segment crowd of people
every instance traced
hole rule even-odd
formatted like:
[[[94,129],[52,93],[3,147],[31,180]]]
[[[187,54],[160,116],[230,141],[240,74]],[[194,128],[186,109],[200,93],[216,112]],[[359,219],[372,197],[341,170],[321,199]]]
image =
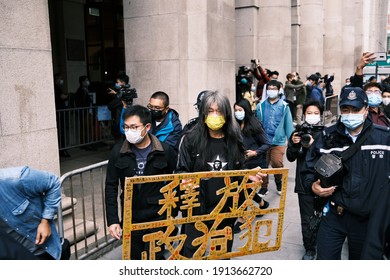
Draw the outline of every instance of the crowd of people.
[[[288,161],[296,162],[295,191],[298,195],[301,223],[302,239],[305,250],[303,260],[324,259],[340,259],[343,245],[347,239],[349,259],[376,259],[389,258],[390,227],[389,212],[389,162],[390,141],[389,137],[390,115],[390,77],[382,77],[379,83],[374,76],[364,81],[363,68],[375,59],[375,53],[362,53],[353,76],[346,79],[345,84],[338,95],[340,116],[335,124],[325,128],[323,115],[326,97],[336,95],[333,88],[334,74],[322,76],[319,72],[308,75],[306,82],[302,82],[297,72],[288,73],[284,84],[278,81],[278,72],[262,68],[258,60],[251,60],[253,68],[241,66],[236,76],[237,88],[237,98],[246,98],[255,108],[255,112],[267,134],[271,145],[266,154],[266,163],[261,167],[282,167],[285,150]],[[319,170],[328,171],[337,163],[342,167],[329,181]],[[259,194],[263,197],[268,193],[267,184],[269,178],[264,178],[264,182]],[[275,177],[276,189],[280,192],[280,178]],[[328,155],[334,156],[339,161],[330,161]],[[254,79],[258,79],[255,87]],[[383,207],[378,209],[377,204]]]
[[[116,142],[109,157],[105,186],[106,215],[109,234],[116,239],[121,239],[125,177],[206,171],[212,171],[283,167],[285,155],[289,162],[296,162],[295,186],[294,191],[298,196],[302,241],[305,251],[302,260],[340,259],[343,245],[347,239],[349,259],[381,259],[389,257],[390,225],[389,197],[390,107],[390,78],[385,78],[379,82],[371,79],[364,82],[363,69],[374,57],[374,53],[363,53],[353,76],[347,79],[339,95],[340,116],[335,124],[325,126],[323,117],[326,97],[335,94],[332,84],[335,75],[310,74],[304,83],[297,72],[286,74],[286,83],[278,82],[279,73],[262,68],[258,60],[252,60],[253,68],[243,66],[238,69],[236,99],[233,106],[225,95],[217,91],[205,90],[200,92],[194,105],[199,115],[183,127],[178,114],[170,105],[169,95],[162,91],[153,92],[146,106],[132,104],[137,92],[130,90],[128,76],[122,73],[118,75],[114,89],[108,89],[106,93],[112,96],[109,106],[113,116],[113,131]],[[45,259],[65,259],[69,257],[57,232],[53,220],[61,198],[60,183],[54,174],[25,167],[0,169],[0,234],[7,237],[1,239],[0,258]],[[159,214],[162,182],[152,182],[134,186],[131,221],[135,223],[155,221],[167,218]],[[194,208],[194,215],[210,214],[222,198],[218,191],[224,185],[223,178],[202,179],[198,187],[200,207]],[[199,253],[199,246],[192,242],[203,234],[194,223],[181,226],[180,232],[188,235],[180,254],[189,258]],[[269,178],[260,170],[255,176],[249,176],[251,181],[261,183],[261,188],[253,199],[261,210],[270,206],[265,198],[269,192]],[[138,231],[132,234],[131,259],[141,259],[144,251],[148,252],[149,243],[143,241],[142,235],[160,230],[158,228]],[[91,107],[91,98],[88,92],[89,81],[87,76],[82,76],[75,100],[78,107]],[[216,226],[218,230],[229,226],[233,233],[241,232],[244,217],[226,219]],[[61,91],[62,75],[56,75],[56,103],[61,109],[69,96]],[[282,175],[274,174],[277,195],[282,193]],[[221,211],[228,211],[234,201],[228,199]],[[227,250],[231,251],[234,237],[228,238]],[[157,259],[164,259],[164,249],[162,244]],[[213,222],[205,222],[205,227],[212,228]],[[171,234],[179,233],[176,227]],[[185,217],[187,213],[184,209],[181,214]]]
[[[383,258],[388,252],[388,229],[387,213],[380,216],[384,224],[369,218],[371,213],[377,212],[373,203],[384,190],[384,185],[388,184],[388,174],[382,171],[388,169],[389,136],[388,117],[385,113],[390,94],[386,94],[388,79],[379,84],[369,80],[363,84],[359,69],[364,60],[363,55],[351,83],[343,88],[339,97],[341,115],[336,124],[326,128],[322,117],[325,105],[325,97],[335,94],[332,85],[334,74],[322,77],[320,73],[308,75],[306,83],[301,82],[297,72],[289,73],[285,85],[277,81],[278,71],[270,71],[263,85],[259,80],[256,86],[254,81],[266,73],[255,60],[257,74],[245,66],[238,68],[236,101],[231,108],[228,99],[221,93],[206,90],[200,93],[195,104],[199,116],[189,121],[183,129],[174,130],[175,125],[170,125],[168,135],[156,138],[163,144],[166,138],[176,139],[172,142],[166,141],[178,154],[176,166],[172,172],[183,172],[212,171],[260,167],[283,167],[284,154],[290,162],[297,161],[295,191],[298,195],[304,250],[303,260],[324,259],[340,259],[342,244],[348,238],[349,259]],[[169,99],[165,93],[157,92],[152,95],[148,106],[151,122],[148,129],[148,122],[134,123],[134,132],[139,127],[148,131],[141,133],[142,139],[147,135],[159,136],[156,129],[174,116],[179,117],[174,110],[170,116]],[[323,154],[332,154],[342,159],[343,177],[336,185],[326,185],[327,181],[315,169]],[[200,188],[201,207],[198,214],[210,213],[221,198],[217,194],[219,184],[213,180],[202,181]],[[201,234],[192,223],[181,228],[187,236],[182,252],[183,256],[190,257],[199,249],[191,243]],[[270,204],[264,199],[268,193],[268,176],[260,175],[253,180],[262,180],[262,187],[254,199],[262,210]],[[384,233],[375,239],[377,252],[366,245],[367,235],[373,228]],[[235,233],[240,232],[244,219],[227,219],[220,227],[231,226]],[[131,175],[117,170],[108,191],[119,183],[123,185],[125,176]],[[133,150],[130,138],[126,135],[127,142],[121,143],[121,152]],[[116,212],[115,233],[113,237],[120,238],[121,225]],[[276,194],[281,194],[281,175],[275,175]],[[117,210],[116,198],[118,193],[109,197]],[[349,159],[341,151],[355,151]],[[372,154],[378,154],[380,159],[372,163]],[[329,234],[329,225],[336,229],[334,235]],[[139,161],[138,152],[133,155],[134,163]],[[136,200],[140,202],[145,194],[141,192]],[[334,212],[337,219],[337,227],[333,224]],[[357,212],[357,202],[364,203]],[[234,238],[227,244],[230,251]],[[376,178],[366,181],[357,178]],[[116,150],[114,158],[121,158]],[[371,135],[368,139],[360,135]],[[359,167],[351,162],[359,162]],[[375,189],[378,184],[381,188]],[[155,219],[162,218],[156,215]]]

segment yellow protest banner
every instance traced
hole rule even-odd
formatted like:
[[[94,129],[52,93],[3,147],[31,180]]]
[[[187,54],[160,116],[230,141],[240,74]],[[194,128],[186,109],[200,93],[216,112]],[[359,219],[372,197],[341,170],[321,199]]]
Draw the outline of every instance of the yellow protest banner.
[[[143,241],[149,243],[149,251],[142,252],[142,259],[149,259],[154,260],[156,255],[161,249],[160,245],[165,245],[168,259],[189,259],[179,254],[187,236],[180,233],[173,235],[176,226],[192,223],[204,235],[192,241],[194,246],[199,246],[191,259],[224,259],[278,250],[281,245],[287,185],[288,169],[284,168],[277,168],[273,169],[262,169],[261,172],[265,174],[282,174],[282,190],[278,205],[271,205],[266,209],[261,209],[253,202],[253,198],[261,186],[259,182],[251,182],[247,176],[258,174],[259,169],[224,171],[201,172],[151,176],[145,176],[126,178],[124,197],[122,259],[130,259],[132,233],[139,230],[156,229],[152,232],[143,235]],[[158,213],[162,218],[161,220],[142,223],[132,223],[132,199],[133,189],[136,184],[142,184],[150,182],[164,182],[165,184],[160,191],[164,198],[159,200],[160,209]],[[194,214],[195,210],[203,202],[199,200],[199,187],[200,181],[219,177],[223,178],[225,185],[217,191],[217,195],[222,195],[219,203],[210,213],[199,215]],[[218,225],[225,219],[243,217],[246,222],[241,226],[242,230],[239,239],[243,245],[238,247],[236,251],[228,252],[227,247],[227,241],[233,239],[233,229],[229,227],[217,229]],[[221,212],[222,207],[229,201],[230,212]],[[211,226],[206,226],[206,221]],[[179,209],[179,215],[175,210]]]

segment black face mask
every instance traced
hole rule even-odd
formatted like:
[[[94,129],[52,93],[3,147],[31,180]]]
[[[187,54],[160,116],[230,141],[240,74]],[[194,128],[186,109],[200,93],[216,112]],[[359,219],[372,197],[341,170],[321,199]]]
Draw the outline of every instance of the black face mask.
[[[152,119],[154,120],[158,120],[163,118],[164,115],[162,110],[151,110]]]

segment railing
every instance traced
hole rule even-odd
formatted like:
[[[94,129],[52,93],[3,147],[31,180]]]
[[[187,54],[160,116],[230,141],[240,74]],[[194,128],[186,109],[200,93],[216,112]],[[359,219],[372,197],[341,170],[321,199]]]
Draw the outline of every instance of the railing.
[[[91,107],[73,108],[68,109],[58,110],[56,111],[58,138],[59,146],[59,150],[63,150],[75,147],[79,147],[112,139],[113,137],[111,133],[111,116],[107,106],[95,106]]]
[[[120,244],[116,240],[109,235],[107,231],[107,225],[105,215],[104,180],[108,161],[104,161],[86,167],[74,170],[65,174],[60,178],[63,194],[62,205],[58,212],[58,227],[60,236],[68,239],[71,244],[71,259],[94,259]]]

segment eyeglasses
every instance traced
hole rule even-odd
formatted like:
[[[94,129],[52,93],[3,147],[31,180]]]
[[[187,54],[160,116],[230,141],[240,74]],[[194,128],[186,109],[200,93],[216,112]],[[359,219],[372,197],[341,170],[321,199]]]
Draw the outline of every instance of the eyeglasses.
[[[147,107],[149,110],[154,110],[161,111],[165,109],[165,107],[153,106],[150,104],[148,104]]]
[[[135,126],[130,126],[130,127],[126,125],[123,125],[123,129],[126,133],[127,132],[130,130],[132,132],[136,132],[140,126],[141,127],[145,125],[139,125],[137,126],[133,125]]]
[[[366,90],[366,94],[368,95],[373,94],[378,94],[378,95],[383,93],[379,90],[373,91],[368,90],[367,92]]]

